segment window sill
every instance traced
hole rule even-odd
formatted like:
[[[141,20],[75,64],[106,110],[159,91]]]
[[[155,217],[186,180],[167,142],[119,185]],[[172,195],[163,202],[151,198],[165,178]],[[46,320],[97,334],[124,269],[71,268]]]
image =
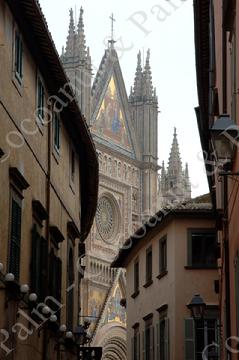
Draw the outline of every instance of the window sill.
[[[157,280],[158,278],[159,280],[168,274],[168,271],[166,270],[164,271],[163,271],[157,276]]]
[[[52,153],[55,160],[57,164],[59,164],[60,156],[60,150],[58,150],[56,146],[53,146],[53,150]]]
[[[131,296],[131,298],[135,299],[139,294],[141,292],[138,290],[134,292]]]
[[[199,265],[195,266],[189,265],[191,266],[185,266],[184,268],[187,270],[216,270],[218,269],[217,265],[213,266],[208,266],[204,265],[200,266]]]
[[[153,280],[152,279],[148,281],[147,280],[146,284],[143,285],[144,288],[147,288],[153,284]]]
[[[71,190],[74,195],[75,195],[75,185],[73,181],[71,179],[69,185]]]
[[[18,75],[16,74],[18,73],[13,72],[12,75],[12,81],[14,85],[20,96],[23,96],[23,81],[21,80],[20,79]]]

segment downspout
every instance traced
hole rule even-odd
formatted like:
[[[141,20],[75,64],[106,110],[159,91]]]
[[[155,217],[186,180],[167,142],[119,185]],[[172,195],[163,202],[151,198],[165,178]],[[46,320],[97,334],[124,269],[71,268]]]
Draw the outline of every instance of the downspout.
[[[53,122],[48,119],[47,126],[48,133],[47,146],[47,166],[46,197],[46,208],[48,216],[46,220],[46,237],[48,250],[49,250],[50,244],[50,234],[49,230],[50,224],[50,199],[51,177],[51,137],[52,123]],[[48,350],[48,340],[47,331],[44,327],[43,334],[43,347],[42,358],[43,360],[47,360]],[[49,268],[49,258],[48,258],[46,271],[47,285],[46,283],[47,291],[47,296],[49,290],[48,286]],[[52,108],[49,106],[48,111],[49,109],[52,114]],[[57,349],[57,359],[58,357],[58,347]]]
[[[228,177],[224,175],[224,231],[224,245],[223,243],[224,248],[225,270],[225,294],[226,316],[226,332],[227,342],[230,349],[231,346],[231,340],[230,342],[231,334],[231,317],[230,296],[230,264],[229,243],[229,236],[228,215]],[[231,359],[231,353],[228,349],[227,352],[227,359]]]
[[[223,180],[224,182],[224,242],[224,248],[225,270],[225,295],[226,317],[226,335],[229,347],[231,346],[231,340],[230,342],[231,334],[231,322],[230,291],[230,266],[229,243],[229,237],[228,214],[228,179],[226,175]],[[224,24],[225,5],[226,7],[225,1],[223,2],[222,11],[222,59],[223,89],[223,113],[226,114],[227,112],[227,33]],[[227,358],[231,360],[231,353],[227,349]]]

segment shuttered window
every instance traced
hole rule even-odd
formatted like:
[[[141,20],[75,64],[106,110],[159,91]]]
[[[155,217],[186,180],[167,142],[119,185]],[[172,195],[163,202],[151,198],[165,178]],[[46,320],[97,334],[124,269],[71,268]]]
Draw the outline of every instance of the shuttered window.
[[[156,341],[157,339],[156,346],[156,358],[159,360],[169,360],[169,319],[167,318],[161,318],[156,328],[157,332],[156,333]]]
[[[153,324],[153,318],[151,317],[146,320],[145,321],[145,330],[143,333],[143,360],[150,360],[154,359],[154,328],[152,324]]]
[[[152,281],[152,247],[150,246],[146,251],[146,283],[150,283],[148,282]]]
[[[22,214],[21,203],[14,198],[12,198],[11,209],[10,235],[9,254],[9,263],[8,270],[9,272],[14,274],[15,278],[18,282],[19,279],[20,273],[20,261],[21,239],[21,220]]]
[[[134,360],[140,360],[140,339],[139,326],[137,326],[134,330],[134,335],[132,339],[131,340],[132,347],[131,348],[131,359]]]
[[[60,258],[56,256],[53,249],[51,249],[49,257],[49,292],[51,296],[59,302],[61,303],[61,297],[62,277],[62,262]],[[55,314],[59,317],[58,318],[60,317],[59,306],[56,305],[56,309],[52,309],[58,312]]]
[[[67,322],[68,328],[72,330],[73,328],[74,307],[74,261],[73,250],[70,246],[68,257],[67,272],[67,279],[68,277],[67,284],[68,288],[67,289]]]
[[[45,89],[43,83],[43,82],[40,76],[38,76],[37,83],[37,114],[39,119],[43,122],[44,120],[44,115],[45,97]]]
[[[47,272],[48,250],[47,243],[46,239],[42,237],[38,231],[36,223],[34,224],[32,230],[32,243],[31,266],[31,291],[37,293],[39,301],[43,301],[47,295]]]
[[[184,323],[185,331],[184,329],[185,335],[185,360],[195,360],[195,328],[194,319],[192,318],[187,318],[189,319],[185,319],[185,325]]]
[[[23,44],[21,36],[19,32],[17,30],[15,33],[15,74],[17,79],[20,83],[22,82],[23,74]]]
[[[53,121],[53,126],[54,142],[54,147],[59,153],[60,147],[60,118],[59,114],[55,113],[54,112]]]

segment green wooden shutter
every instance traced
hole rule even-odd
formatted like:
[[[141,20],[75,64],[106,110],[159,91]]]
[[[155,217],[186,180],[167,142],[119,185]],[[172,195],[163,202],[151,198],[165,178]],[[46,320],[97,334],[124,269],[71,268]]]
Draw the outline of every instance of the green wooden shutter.
[[[165,360],[169,360],[169,318],[166,318],[164,319],[165,323],[165,340],[164,338],[165,346]]]
[[[216,322],[216,344],[217,344],[215,348],[217,349],[215,349],[218,356],[218,360],[220,357],[220,328],[221,330],[220,325],[220,321],[219,318]]]
[[[145,350],[146,342],[146,333],[144,330],[142,334],[143,344],[143,360],[146,360],[146,348]]]
[[[39,273],[40,281],[40,294],[41,300],[44,300],[48,293],[47,282],[47,277],[48,257],[48,247],[47,240],[43,237],[41,237],[40,242],[40,247],[39,251],[40,263]]]
[[[194,319],[192,318],[187,318],[189,319],[185,319],[185,360],[195,360],[195,330]]]
[[[21,207],[13,198],[12,200],[11,225],[10,245],[9,258],[9,272],[13,273],[15,275],[15,279],[19,281],[20,269],[20,258],[21,236]]]
[[[55,272],[55,257],[53,249],[51,249],[49,257],[49,289],[50,295],[54,297],[55,295],[55,277],[56,279]]]
[[[156,327],[156,359],[159,360],[160,358],[160,324],[158,323]]]
[[[137,340],[138,338],[137,343],[137,360],[140,360],[140,333],[137,334]]]
[[[20,37],[19,35],[19,74],[22,79],[23,75],[23,43],[21,38]]]
[[[154,328],[152,325],[150,328],[150,359],[154,360],[152,359],[154,359]]]
[[[134,360],[135,360],[134,355],[134,337],[132,337],[131,340],[131,359]]]
[[[40,260],[40,236],[37,230],[37,228],[36,224],[34,224],[31,233],[32,238],[31,251],[31,291],[36,293],[41,301],[40,296],[41,282],[39,270],[41,265]]]
[[[56,289],[56,297],[59,302],[61,302],[61,296],[62,280],[62,262],[60,258],[58,257],[56,257],[56,268],[57,266],[56,272],[57,276],[56,281],[57,286]]]

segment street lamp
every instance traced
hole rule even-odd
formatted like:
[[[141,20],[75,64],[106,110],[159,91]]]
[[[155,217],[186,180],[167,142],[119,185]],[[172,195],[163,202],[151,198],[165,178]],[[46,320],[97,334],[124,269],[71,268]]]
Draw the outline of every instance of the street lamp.
[[[85,342],[86,337],[87,333],[85,328],[81,325],[80,325],[78,326],[77,326],[75,331],[74,334],[76,340],[77,346],[80,346],[84,344]]]
[[[192,316],[194,320],[199,320],[203,319],[205,312],[206,308],[206,304],[202,298],[199,294],[195,294],[197,295],[194,295],[191,301],[187,306],[191,311]]]
[[[217,160],[221,161],[223,163],[231,163],[234,155],[235,150],[235,146],[238,141],[238,131],[235,122],[231,119],[229,115],[223,113],[214,123],[210,130],[211,136],[212,146],[215,152]]]

